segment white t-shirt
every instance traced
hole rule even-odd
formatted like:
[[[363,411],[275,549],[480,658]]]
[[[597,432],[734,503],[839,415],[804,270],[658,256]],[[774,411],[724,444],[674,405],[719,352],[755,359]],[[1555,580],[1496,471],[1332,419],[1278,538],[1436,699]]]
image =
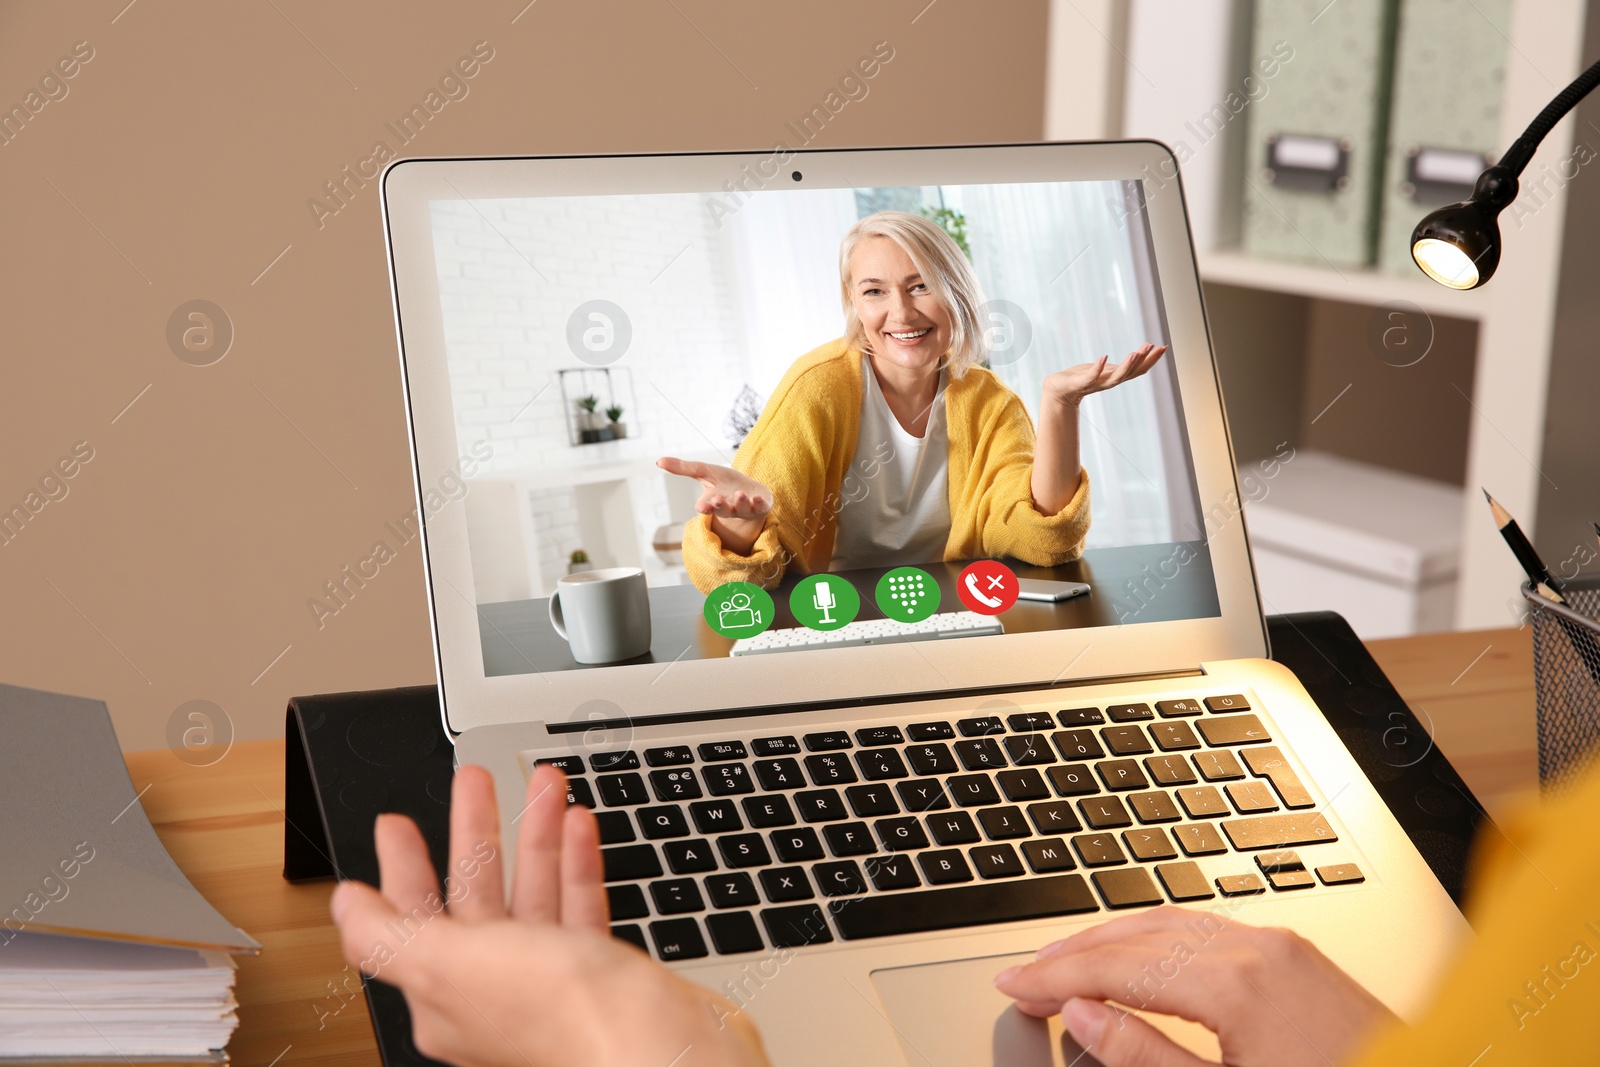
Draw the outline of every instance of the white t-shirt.
[[[868,357],[863,356],[860,428],[856,448],[839,493],[844,502],[838,515],[831,571],[941,561],[951,525],[948,495],[948,443],[944,403],[945,375],[942,370],[923,437],[914,437],[899,424],[883,395]]]

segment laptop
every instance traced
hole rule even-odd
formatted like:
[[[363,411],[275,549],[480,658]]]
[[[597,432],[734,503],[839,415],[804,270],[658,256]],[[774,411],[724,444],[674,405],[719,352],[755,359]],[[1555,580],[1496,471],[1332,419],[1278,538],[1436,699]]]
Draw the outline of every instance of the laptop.
[[[1161,143],[1130,141],[872,150],[406,160],[386,170],[383,197],[443,720],[460,760],[493,771],[509,849],[531,768],[554,760],[600,819],[613,934],[731,1000],[760,1026],[774,1064],[1058,1064],[1088,1062],[1059,1025],[1019,1015],[990,979],[1048,942],[1127,912],[1175,902],[1221,920],[1294,927],[1401,1015],[1415,1011],[1466,924],[1301,684],[1269,654],[1240,501],[1259,498],[1294,455],[1233,456],[1175,158]],[[1093,512],[1080,554],[1064,562],[915,556],[805,571],[793,557],[773,572],[712,584],[693,560],[701,484],[659,466],[661,458],[734,467],[741,443],[784,404],[790,368],[842,337],[839,241],[860,218],[895,210],[932,222],[961,250],[981,288],[982,357],[968,375],[1013,392],[1036,421],[1044,375],[1106,354],[1118,360],[1148,341],[1171,346],[1149,374],[1083,400],[1079,438]],[[1196,1025],[1152,1017],[1185,1046],[1214,1059],[1215,1040]],[[852,468],[827,499],[839,510],[873,490],[870,472]]]

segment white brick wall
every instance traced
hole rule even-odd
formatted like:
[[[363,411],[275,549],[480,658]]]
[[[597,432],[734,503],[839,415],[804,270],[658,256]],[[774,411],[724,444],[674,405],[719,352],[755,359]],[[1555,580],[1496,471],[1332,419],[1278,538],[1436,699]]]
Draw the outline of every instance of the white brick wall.
[[[570,488],[530,491],[529,503],[537,546],[540,571],[544,586],[538,595],[548,595],[555,581],[565,573],[571,552],[581,546],[574,497]]]
[[[716,228],[701,196],[609,197],[436,203],[433,208],[434,235],[458,434],[465,441],[488,435],[497,451],[484,475],[508,474],[728,447],[720,428],[736,393],[750,376],[728,272],[726,233]],[[566,347],[566,324],[575,307],[596,298],[621,305],[633,324],[631,348],[614,366],[631,369],[633,403],[620,396],[630,436],[622,441],[580,446],[569,444],[556,370],[588,366]],[[509,419],[537,393],[536,399],[513,424]]]

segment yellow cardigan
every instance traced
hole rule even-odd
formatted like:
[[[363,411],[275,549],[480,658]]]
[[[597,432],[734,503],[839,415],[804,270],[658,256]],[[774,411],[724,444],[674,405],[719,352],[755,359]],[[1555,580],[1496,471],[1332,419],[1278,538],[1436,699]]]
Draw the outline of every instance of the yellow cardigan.
[[[790,565],[805,573],[827,572],[833,555],[838,515],[851,489],[844,483],[848,472],[870,487],[870,472],[849,472],[858,438],[862,395],[862,354],[839,339],[802,356],[790,367],[735,456],[732,466],[771,489],[774,501],[765,526],[748,557],[727,551],[710,528],[710,516],[700,515],[686,523],[682,555],[691,580],[704,593],[728,581],[748,581],[769,589],[777,585]],[[1090,521],[1088,480],[1086,472],[1074,497],[1056,515],[1043,515],[1034,507],[1030,488],[1035,429],[1020,399],[987,369],[973,367],[961,380],[950,379],[944,392],[949,452],[948,487],[951,530],[943,553],[945,561],[1008,556],[1036,565],[1056,565],[1079,558]]]
[[[1600,798],[1600,764],[1594,764],[1567,790],[1496,825],[1485,821],[1475,843],[1466,913],[1475,931],[1444,978],[1431,1005],[1414,1026],[1395,1025],[1377,1037],[1355,1062],[1355,1067],[1396,1067],[1429,1064],[1465,1067],[1481,1060],[1480,1067],[1593,1062],[1600,1031],[1600,848],[1596,848],[1593,821]]]

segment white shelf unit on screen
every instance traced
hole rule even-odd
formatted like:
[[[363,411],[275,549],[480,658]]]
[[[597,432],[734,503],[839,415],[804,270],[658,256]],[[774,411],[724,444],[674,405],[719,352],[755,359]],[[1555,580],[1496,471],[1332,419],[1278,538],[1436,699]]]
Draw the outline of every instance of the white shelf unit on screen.
[[[1279,427],[1252,425],[1272,416],[1268,375],[1276,370],[1300,383],[1312,371],[1303,352],[1270,347],[1272,324],[1310,319],[1347,325],[1395,300],[1410,301],[1438,323],[1462,372],[1455,414],[1431,407],[1414,413],[1418,424],[1453,417],[1450,439],[1438,443],[1441,457],[1453,450],[1458,469],[1451,479],[1473,492],[1489,486],[1552,557],[1571,525],[1571,541],[1579,540],[1574,514],[1581,490],[1569,476],[1560,495],[1546,468],[1581,469],[1580,449],[1600,457],[1600,432],[1568,425],[1547,428],[1547,414],[1572,391],[1574,381],[1595,382],[1579,361],[1595,362],[1593,351],[1570,351],[1600,328],[1600,300],[1583,298],[1564,239],[1600,220],[1600,192],[1590,193],[1582,181],[1543,186],[1538,210],[1510,225],[1511,211],[1501,218],[1504,241],[1500,271],[1484,289],[1458,294],[1418,278],[1257,259],[1238,251],[1237,175],[1243,159],[1242,122],[1216,148],[1193,161],[1184,178],[1213,334],[1239,456]],[[1130,0],[1120,21],[1107,21],[1107,54],[1126,56],[1108,71],[1117,85],[1095,104],[1114,107],[1108,136],[1155,136],[1170,143],[1184,135],[1183,120],[1233,89],[1248,61],[1250,4],[1241,0],[1197,0],[1178,6],[1155,0]],[[1600,42],[1584,0],[1515,0],[1509,28],[1499,151],[1503,151],[1545,104],[1592,60]],[[1520,571],[1480,506],[1462,508],[1457,629],[1514,625]],[[1575,133],[1588,116],[1569,116],[1544,140],[1523,179],[1554,172],[1573,155]],[[1070,85],[1083,78],[1080,56],[1052,47],[1046,86]],[[1049,118],[1064,111],[1047,109],[1046,137],[1074,132]],[[1304,398],[1305,412],[1316,413],[1321,396]],[[1538,521],[1551,522],[1550,536],[1539,537]],[[1562,292],[1564,251],[1570,290]],[[1588,502],[1600,513],[1600,491]],[[1600,134],[1583,140],[1600,147]]]
[[[567,569],[567,551],[582,546],[594,567],[642,567],[650,584],[681,584],[688,577],[674,551],[656,547],[655,534],[661,533],[657,505],[665,498],[667,527],[680,527],[693,513],[699,488],[695,480],[668,475],[649,458],[631,458],[518,469],[503,464],[493,475],[473,479],[465,503],[478,604],[546,597]],[[570,542],[553,543],[529,503],[537,495],[551,491],[570,495]],[[687,451],[682,458],[704,462],[722,462],[726,458],[717,453]]]

